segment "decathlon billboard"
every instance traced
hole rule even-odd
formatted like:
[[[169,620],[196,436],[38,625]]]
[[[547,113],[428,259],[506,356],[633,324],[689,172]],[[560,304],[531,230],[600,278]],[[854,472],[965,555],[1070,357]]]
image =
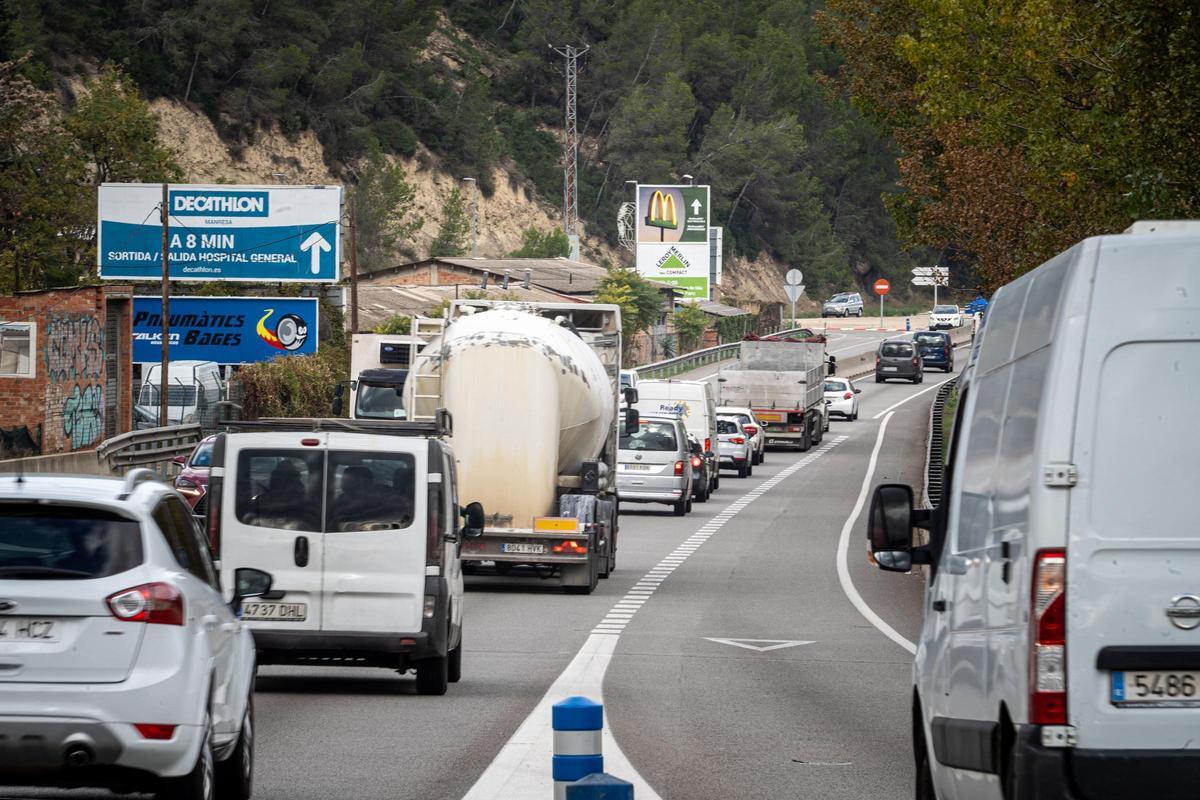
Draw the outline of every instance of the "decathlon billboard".
[[[231,365],[268,361],[279,355],[307,355],[317,352],[318,299],[313,298],[200,297],[171,297],[169,305],[169,352],[171,360],[199,360]],[[162,355],[161,343],[162,339],[161,297],[137,297],[133,298],[132,359],[135,363],[159,363]]]
[[[637,189],[637,229],[636,262],[637,272],[647,278],[676,286],[687,299],[710,299],[710,263],[709,244],[710,186],[648,185],[638,184]]]
[[[169,185],[168,260],[171,280],[285,282],[336,282],[339,278],[341,186],[285,186]],[[101,278],[126,281],[159,281],[162,271],[161,184],[109,183],[99,187],[97,259]]]

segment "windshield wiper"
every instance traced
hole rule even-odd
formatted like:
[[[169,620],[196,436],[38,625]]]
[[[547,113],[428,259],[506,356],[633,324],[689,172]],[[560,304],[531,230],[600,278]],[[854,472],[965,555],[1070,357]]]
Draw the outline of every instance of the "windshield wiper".
[[[23,566],[12,566],[0,567],[0,578],[47,577],[70,578],[90,578],[94,576],[89,572],[79,570],[41,566],[25,565]]]

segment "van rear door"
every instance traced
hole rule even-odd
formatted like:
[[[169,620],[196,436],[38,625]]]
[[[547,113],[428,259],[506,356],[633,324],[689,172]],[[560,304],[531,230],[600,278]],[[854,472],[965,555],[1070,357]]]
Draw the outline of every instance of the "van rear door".
[[[425,586],[428,520],[441,515],[427,515],[427,440],[331,433],[326,492],[325,576],[322,621],[324,631],[420,632]],[[443,547],[440,530],[435,530],[432,545]]]
[[[222,584],[228,597],[233,585],[233,572],[236,567],[254,567],[268,572],[274,576],[272,596],[248,601],[243,606],[243,617],[255,629],[296,631],[321,629],[324,548],[323,539],[325,439],[328,433],[258,433],[228,435],[225,445],[225,467],[219,551],[222,568]]]
[[[1162,240],[1129,242],[1131,237],[1111,237],[1101,246],[1082,365],[1074,459],[1079,481],[1071,492],[1067,568],[1067,713],[1082,749],[1200,749],[1200,530],[1196,522],[1197,487],[1200,483],[1200,421],[1196,413],[1200,388],[1200,271],[1195,268],[1198,240],[1163,235]]]

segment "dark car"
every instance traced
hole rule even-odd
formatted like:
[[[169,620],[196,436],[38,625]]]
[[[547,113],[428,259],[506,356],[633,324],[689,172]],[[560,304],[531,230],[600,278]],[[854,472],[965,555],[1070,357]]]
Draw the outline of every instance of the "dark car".
[[[202,440],[188,456],[177,456],[173,462],[181,466],[181,471],[174,481],[175,488],[183,495],[195,515],[203,515],[206,511],[207,490],[214,443],[217,436],[213,435]]]
[[[877,350],[876,358],[875,379],[878,384],[888,379],[901,378],[917,383],[923,382],[923,364],[915,342],[911,339],[894,339],[881,342]]]
[[[716,461],[707,457],[702,445],[695,436],[689,434],[688,439],[690,454],[690,462],[693,474],[693,496],[696,502],[706,502],[711,494],[710,484],[711,466]]]
[[[926,367],[937,367],[948,373],[954,370],[954,351],[950,335],[944,332],[930,331],[923,331],[915,334],[913,338],[918,348],[921,359]]]

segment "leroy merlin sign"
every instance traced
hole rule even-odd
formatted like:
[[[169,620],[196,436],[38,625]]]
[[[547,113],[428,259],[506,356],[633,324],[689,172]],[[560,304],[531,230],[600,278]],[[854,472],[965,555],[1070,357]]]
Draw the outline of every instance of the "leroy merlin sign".
[[[708,186],[639,185],[637,189],[637,243],[636,266],[639,273],[650,279],[675,285],[683,291],[687,299],[709,299],[709,254],[708,233],[710,214],[710,191]]]

